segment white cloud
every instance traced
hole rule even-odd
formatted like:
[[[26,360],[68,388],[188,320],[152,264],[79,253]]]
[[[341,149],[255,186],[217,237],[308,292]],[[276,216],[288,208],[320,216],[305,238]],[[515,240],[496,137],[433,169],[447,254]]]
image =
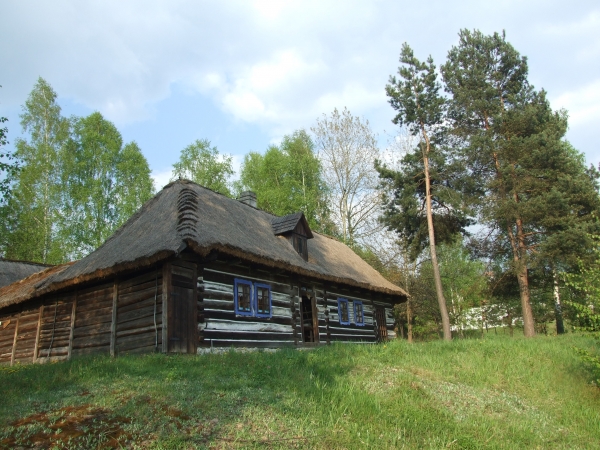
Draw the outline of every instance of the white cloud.
[[[225,110],[238,119],[247,122],[276,122],[289,115],[294,110],[289,105],[290,97],[295,97],[294,92],[302,82],[319,76],[324,68],[317,62],[309,63],[293,50],[289,49],[277,53],[269,60],[256,63],[237,74],[233,83],[229,86],[224,86],[225,93],[221,101]],[[217,92],[222,91],[223,87],[219,86]]]
[[[600,123],[600,79],[581,87],[575,90],[564,93],[551,102],[554,108],[565,108],[569,113],[569,123],[571,127],[577,127]]]
[[[600,57],[600,11],[595,4],[567,4],[558,0],[535,0],[523,3],[489,2],[433,0],[419,4],[389,0],[366,2],[362,0],[331,1],[323,0],[233,0],[222,2],[191,0],[129,0],[55,1],[5,0],[0,19],[0,60],[2,64],[0,106],[18,110],[39,75],[47,79],[61,97],[102,113],[120,127],[138,122],[156,124],[157,110],[175,85],[218,107],[235,121],[255,125],[272,140],[301,127],[309,128],[320,115],[347,106],[353,114],[368,118],[377,132],[390,125],[391,113],[383,90],[389,75],[396,71],[401,43],[407,40],[422,60],[430,53],[441,63],[461,27],[479,28],[488,33],[506,28],[508,40],[527,56],[540,55],[530,72],[536,74],[535,84],[564,92],[555,101],[570,109],[572,126],[589,123],[590,117],[598,117],[597,76]],[[170,121],[160,124],[166,135],[175,128]],[[168,117],[174,121],[188,112],[183,109]]]

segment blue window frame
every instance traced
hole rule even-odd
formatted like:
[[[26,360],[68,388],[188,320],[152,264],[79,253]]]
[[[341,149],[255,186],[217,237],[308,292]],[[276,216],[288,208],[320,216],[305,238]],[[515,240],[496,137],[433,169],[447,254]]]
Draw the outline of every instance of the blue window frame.
[[[365,325],[364,320],[364,316],[363,305],[362,301],[356,301],[356,300],[352,303],[354,303],[354,319],[356,325],[359,326],[363,326]]]
[[[252,297],[253,299],[252,290],[252,284],[250,281],[239,279],[234,279],[234,297],[235,311],[236,315],[253,316],[252,303]]]
[[[338,311],[339,323],[343,325],[350,325],[349,308],[348,300],[344,298],[338,298]]]
[[[271,290],[270,286],[265,284],[256,283],[254,284],[255,298],[255,311],[257,317],[269,318],[272,316],[271,299]]]
[[[270,285],[258,283],[253,283],[250,281],[236,278],[234,281],[234,306],[236,315],[247,316],[251,316],[263,318],[268,318],[272,317],[272,308],[271,289]]]

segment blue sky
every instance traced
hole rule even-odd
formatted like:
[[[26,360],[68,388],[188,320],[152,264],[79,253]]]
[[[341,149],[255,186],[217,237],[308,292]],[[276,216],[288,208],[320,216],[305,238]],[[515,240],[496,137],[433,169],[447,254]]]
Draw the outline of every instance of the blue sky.
[[[379,0],[369,1],[186,1],[59,1],[3,0],[0,13],[0,115],[8,117],[9,138],[12,142],[20,133],[19,110],[40,75],[54,87],[64,114],[86,115],[96,110],[115,123],[126,141],[136,140],[142,149],[160,186],[168,181],[169,171],[182,149],[196,139],[208,139],[223,153],[233,154],[236,166],[248,151],[264,151],[268,145],[299,128],[310,128],[319,116],[347,106],[351,112],[369,120],[383,147],[396,131],[391,121],[393,114],[383,90],[389,76],[397,71],[400,47],[406,40],[422,60],[431,54],[439,66],[462,28],[476,28],[486,33],[506,30],[507,38],[529,60],[530,80],[537,88],[546,88],[553,107],[569,109],[570,127],[567,137],[594,165],[600,163],[600,150],[595,131],[600,128],[600,6],[597,1],[438,1],[412,2]]]

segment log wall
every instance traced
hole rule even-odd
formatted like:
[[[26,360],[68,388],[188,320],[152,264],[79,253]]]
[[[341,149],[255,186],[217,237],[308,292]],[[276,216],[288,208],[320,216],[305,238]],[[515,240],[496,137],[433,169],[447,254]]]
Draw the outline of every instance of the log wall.
[[[90,353],[117,354],[160,351],[192,352],[213,347],[245,347],[268,348],[321,345],[337,342],[377,342],[374,312],[376,307],[384,308],[388,339],[395,337],[392,305],[369,297],[368,292],[297,279],[282,272],[277,273],[221,261],[206,263],[189,257],[185,260],[171,261],[158,268],[132,274],[91,286],[49,296],[9,308],[11,312],[0,313],[0,364],[10,364],[59,360]],[[234,304],[234,278],[271,286],[272,317],[264,318],[236,315]],[[303,343],[300,303],[303,295],[315,298],[318,321],[318,343]],[[187,341],[179,346],[163,345],[168,330],[171,334],[168,339],[181,338],[180,331],[167,329],[168,318],[163,322],[164,304],[176,309],[166,312],[165,316],[171,315],[171,328],[189,316],[190,322],[185,324]],[[339,324],[338,296],[348,300],[351,323],[346,325]],[[353,304],[357,300],[363,303],[364,327],[355,324]],[[189,300],[183,309],[176,306],[175,297],[185,297]]]
[[[232,266],[214,264],[204,268],[202,276],[198,280],[198,310],[199,348],[240,346],[241,347],[274,348],[294,345],[293,306],[296,299],[297,291],[290,287],[283,279],[279,281],[273,276],[265,272],[250,273],[246,270]],[[234,306],[234,278],[240,278],[255,283],[267,284],[271,286],[272,309],[272,318],[263,318],[243,316],[236,316]]]
[[[132,353],[154,351],[162,346],[162,274],[160,269],[132,275],[122,280],[117,280],[47,297],[40,301],[29,302],[13,312],[0,315],[0,364],[43,362],[66,359],[73,355],[80,355],[92,353]]]

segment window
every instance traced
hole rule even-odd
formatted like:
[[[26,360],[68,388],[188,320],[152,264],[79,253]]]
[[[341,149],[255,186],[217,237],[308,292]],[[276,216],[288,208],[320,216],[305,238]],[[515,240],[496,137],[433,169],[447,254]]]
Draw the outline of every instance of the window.
[[[270,286],[256,283],[255,286],[255,291],[256,317],[271,317],[271,295]]]
[[[363,304],[361,301],[354,301],[354,318],[355,324],[359,326],[363,326],[365,325],[364,321]]]
[[[235,293],[234,291],[235,299],[235,313],[241,315],[252,316],[252,308],[251,301],[252,283],[245,280],[235,279]]]
[[[270,318],[272,315],[271,300],[271,289],[269,285],[257,283],[252,283],[251,281],[240,279],[235,279],[234,286],[234,295],[235,311],[236,315],[260,317],[263,318]]]
[[[338,307],[339,323],[343,325],[348,325],[350,324],[348,300],[343,298],[338,298]]]
[[[301,257],[306,261],[308,260],[308,255],[307,240],[306,236],[297,233],[293,233],[293,244],[294,248]]]

